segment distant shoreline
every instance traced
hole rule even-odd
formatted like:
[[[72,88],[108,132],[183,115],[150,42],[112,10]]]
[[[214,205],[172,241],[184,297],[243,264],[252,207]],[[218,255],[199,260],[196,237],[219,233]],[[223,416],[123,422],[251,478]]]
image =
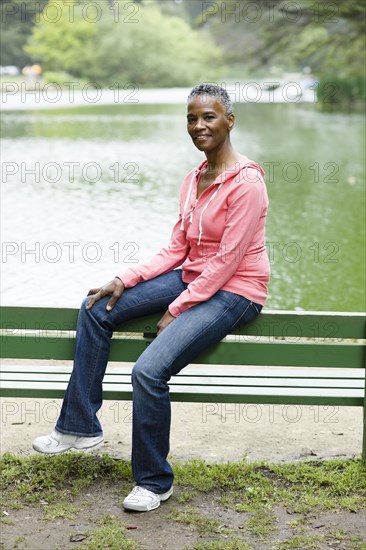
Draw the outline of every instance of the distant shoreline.
[[[130,84],[118,89],[101,89],[88,84],[78,89],[75,82],[66,87],[54,84],[39,85],[34,88],[35,84],[30,89],[25,82],[20,84],[8,82],[3,88],[0,94],[0,105],[2,111],[39,110],[99,105],[126,105],[149,104],[185,104],[191,88],[174,88],[140,89],[135,84]],[[272,82],[267,81],[262,83],[253,81],[232,83],[227,85],[227,90],[232,99],[236,103],[317,103],[316,90],[302,85],[300,81],[276,82],[277,87],[271,86]]]

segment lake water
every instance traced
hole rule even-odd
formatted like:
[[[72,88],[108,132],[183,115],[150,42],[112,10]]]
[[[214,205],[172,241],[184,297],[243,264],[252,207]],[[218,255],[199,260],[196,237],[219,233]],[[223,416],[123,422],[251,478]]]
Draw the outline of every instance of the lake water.
[[[78,107],[43,111],[9,111],[2,114],[2,305],[78,306],[87,290],[105,283],[128,267],[146,259],[166,244],[177,215],[179,190],[184,174],[203,159],[186,134],[184,105],[124,105]],[[365,309],[364,273],[365,263],[364,123],[361,115],[331,114],[319,113],[314,105],[282,104],[238,104],[236,108],[236,124],[232,139],[236,149],[264,166],[270,201],[267,228],[267,244],[273,272],[266,308],[344,311],[361,311]]]

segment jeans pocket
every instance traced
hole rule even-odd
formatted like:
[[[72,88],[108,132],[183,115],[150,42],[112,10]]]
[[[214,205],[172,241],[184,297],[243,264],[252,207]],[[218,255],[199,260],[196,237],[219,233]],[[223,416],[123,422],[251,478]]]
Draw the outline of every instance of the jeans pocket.
[[[262,309],[261,305],[251,301],[247,300],[247,302],[244,310],[236,321],[232,329],[233,330],[254,320],[258,316]]]
[[[255,312],[257,316],[258,315],[261,311],[263,307],[263,306],[254,302],[250,302],[252,303],[250,304]]]

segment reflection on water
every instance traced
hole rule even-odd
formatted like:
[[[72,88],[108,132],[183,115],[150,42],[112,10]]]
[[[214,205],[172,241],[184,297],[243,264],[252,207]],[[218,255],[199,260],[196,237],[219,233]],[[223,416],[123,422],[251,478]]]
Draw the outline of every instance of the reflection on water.
[[[3,210],[2,238],[3,304],[77,306],[88,289],[104,283],[128,267],[147,258],[167,242],[177,214],[179,189],[185,173],[203,158],[190,142],[185,129],[185,108],[180,105],[113,105],[107,106],[33,112],[7,112],[2,114]],[[261,163],[265,169],[270,201],[267,230],[267,245],[272,265],[272,277],[267,307],[278,309],[349,310],[361,311],[366,307],[363,287],[365,232],[363,141],[363,121],[361,116],[318,113],[313,106],[240,104],[236,106],[236,127],[232,137],[234,143],[241,152]]]

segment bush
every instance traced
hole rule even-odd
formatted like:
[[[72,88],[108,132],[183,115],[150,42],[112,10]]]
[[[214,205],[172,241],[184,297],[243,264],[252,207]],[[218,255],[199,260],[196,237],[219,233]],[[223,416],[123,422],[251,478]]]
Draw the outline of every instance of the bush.
[[[350,75],[346,77],[333,74],[322,75],[319,81],[318,98],[322,110],[327,111],[341,111],[346,110],[361,111],[364,109],[366,97],[365,82],[364,76],[360,74]]]

